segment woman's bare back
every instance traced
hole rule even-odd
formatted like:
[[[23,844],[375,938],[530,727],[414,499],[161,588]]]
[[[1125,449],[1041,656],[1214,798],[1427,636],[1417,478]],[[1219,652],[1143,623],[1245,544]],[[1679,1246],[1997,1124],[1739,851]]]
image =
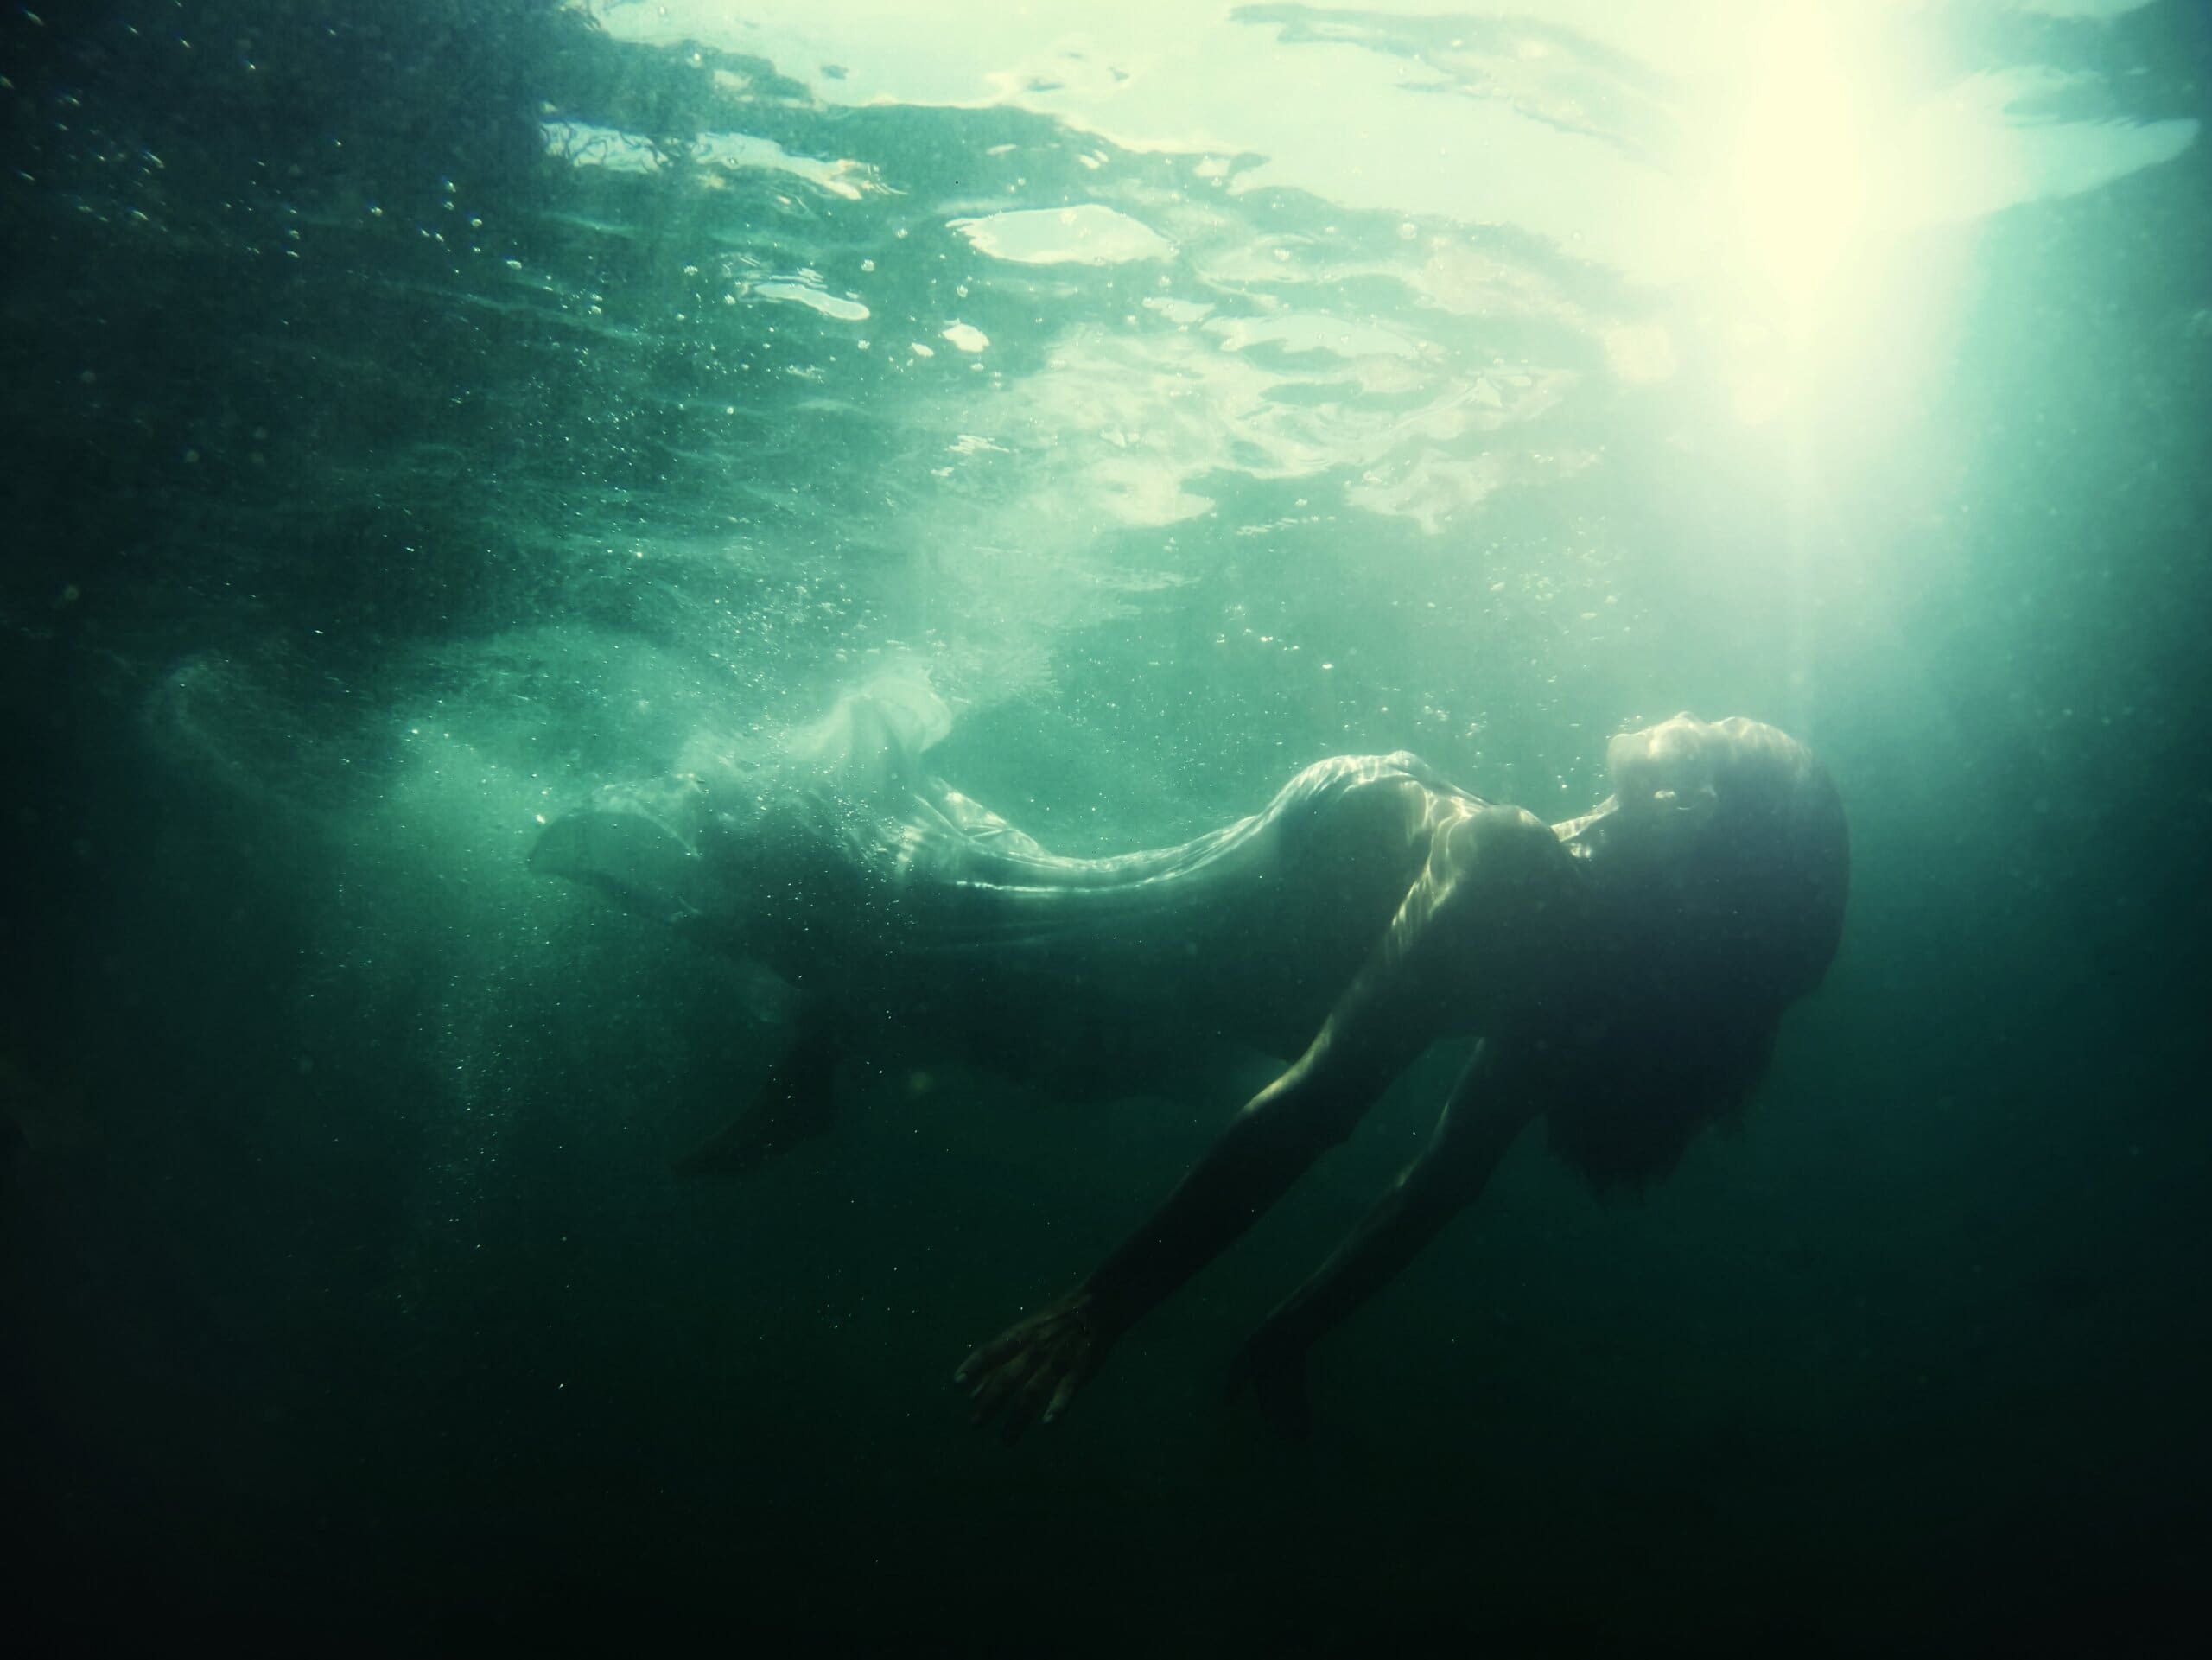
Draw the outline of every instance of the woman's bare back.
[[[1392,922],[1427,862],[1440,825],[1490,809],[1408,754],[1335,757],[1307,766],[1260,812],[1179,845],[1096,859],[1056,855],[981,805],[921,771],[898,712],[863,699],[839,706],[834,741],[808,741],[809,766],[709,768],[645,785],[614,786],[548,830],[533,859],[538,868],[587,881],[721,950],[760,962],[799,989],[812,1034],[841,1052],[904,1063],[962,1058],[1090,1095],[1173,1085],[1198,1049],[1227,1043],[1283,1059],[1301,1052]]]

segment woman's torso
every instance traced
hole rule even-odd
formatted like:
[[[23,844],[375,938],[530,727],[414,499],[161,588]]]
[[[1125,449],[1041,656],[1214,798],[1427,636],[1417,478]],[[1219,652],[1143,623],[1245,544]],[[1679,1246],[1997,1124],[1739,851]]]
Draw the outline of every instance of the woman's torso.
[[[1004,1069],[1109,1092],[1187,1061],[1194,1051],[1228,1043],[1287,1059],[1301,1052],[1376,946],[1427,865],[1440,824],[1485,809],[1411,754],[1325,760],[1297,775],[1261,813],[1180,846],[1099,860],[1057,857],[957,792],[929,781],[897,815],[860,834],[849,821],[833,828],[846,847],[797,887],[842,881],[849,890],[791,925],[771,929],[770,963],[833,1005],[849,1042],[906,1057],[954,1053]]]

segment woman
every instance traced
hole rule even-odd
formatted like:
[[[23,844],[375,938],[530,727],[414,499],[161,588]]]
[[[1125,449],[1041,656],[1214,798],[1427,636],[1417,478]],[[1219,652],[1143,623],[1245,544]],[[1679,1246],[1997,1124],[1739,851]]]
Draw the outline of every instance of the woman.
[[[1701,1126],[1740,1110],[1767,1058],[1783,1010],[1818,984],[1839,942],[1847,881],[1847,836],[1837,793],[1809,751],[1769,726],[1681,717],[1611,741],[1611,796],[1589,815],[1556,826],[1459,791],[1409,754],[1338,758],[1306,769],[1260,814],[1181,847],[1096,861],[1058,858],[917,767],[950,720],[929,694],[890,684],[846,699],[827,721],[766,753],[697,752],[672,784],[613,792],[548,830],[536,862],[597,883],[779,970],[800,989],[798,1036],[758,1102],[686,1164],[691,1169],[742,1169],[825,1124],[836,1056],[855,1049],[905,1059],[960,1053],[1103,1093],[1188,1078],[1196,1051],[1226,1039],[1297,1059],[1247,1105],[1156,1212],[1084,1281],[970,1356],[957,1378],[1008,1434],[1059,1415],[1124,1332],[1232,1242],[1433,1043],[1458,1035],[1478,1040],[1427,1147],[1335,1256],[1272,1313],[1245,1348],[1243,1368],[1287,1428],[1302,1423],[1305,1353],[1472,1199],[1522,1128],[1541,1116],[1555,1149],[1598,1182],[1637,1181],[1664,1173]]]

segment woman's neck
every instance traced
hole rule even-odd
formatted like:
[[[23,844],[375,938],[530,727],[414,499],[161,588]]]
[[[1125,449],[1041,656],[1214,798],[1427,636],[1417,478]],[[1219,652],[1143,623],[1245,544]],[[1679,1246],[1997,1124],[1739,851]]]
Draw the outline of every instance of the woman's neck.
[[[1595,859],[1610,838],[1612,821],[1618,813],[1617,798],[1610,796],[1588,813],[1552,825],[1552,831],[1572,856],[1580,861]]]
[[[1616,797],[1609,797],[1589,812],[1551,827],[1588,882],[1601,889],[1642,891],[1657,869],[1680,854],[1663,834],[1654,834],[1654,826],[1637,822],[1622,810]]]

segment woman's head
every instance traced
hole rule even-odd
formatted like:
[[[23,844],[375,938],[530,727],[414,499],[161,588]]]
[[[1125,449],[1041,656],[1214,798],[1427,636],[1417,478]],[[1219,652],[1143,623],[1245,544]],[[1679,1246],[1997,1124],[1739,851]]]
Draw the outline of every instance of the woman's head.
[[[1739,1110],[1764,1063],[1783,1010],[1819,984],[1839,944],[1848,884],[1848,838],[1840,799],[1823,767],[1805,747],[1773,728],[1740,718],[1706,724],[1686,716],[1612,740],[1607,755],[1615,797],[1589,822],[1603,900],[1586,989],[1565,1049],[1568,1076],[1551,1116],[1554,1145],[1596,1180],[1636,1180],[1663,1172],[1701,1123]]]
[[[1807,747],[1773,727],[1738,717],[1707,724],[1686,715],[1611,740],[1606,755],[1614,789],[1610,829],[1616,849],[1637,854],[1632,910],[1659,924],[1687,948],[1715,951],[1714,969],[1751,973],[1787,1002],[1815,987],[1839,944],[1848,881],[1848,837],[1840,801],[1827,772]]]

